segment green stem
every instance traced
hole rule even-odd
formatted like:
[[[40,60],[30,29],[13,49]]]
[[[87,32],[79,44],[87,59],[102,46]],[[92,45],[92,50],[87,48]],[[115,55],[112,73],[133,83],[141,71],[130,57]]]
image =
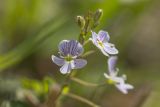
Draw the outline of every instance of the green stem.
[[[66,85],[68,85],[70,81],[70,78],[76,74],[73,74],[73,70],[71,73],[66,76],[64,83],[61,87],[61,90],[59,94],[55,100],[54,100],[56,105],[54,106],[56,107],[60,107],[61,103],[61,101],[60,101],[62,94],[63,96],[62,92]]]
[[[66,96],[67,96],[77,100],[87,104],[91,106],[92,107],[100,107],[100,106],[90,101],[89,100],[77,95],[70,93],[66,94]]]
[[[95,87],[100,86],[98,84],[87,82],[77,78],[73,77],[72,76],[71,80],[85,86],[91,87]]]
[[[88,56],[96,52],[93,50],[91,50],[85,53],[81,56],[83,58]]]

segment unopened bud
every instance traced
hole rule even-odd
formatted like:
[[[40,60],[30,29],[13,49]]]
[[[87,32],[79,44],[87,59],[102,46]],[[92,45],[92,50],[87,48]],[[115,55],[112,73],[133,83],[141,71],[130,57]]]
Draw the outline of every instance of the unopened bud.
[[[76,20],[80,28],[83,29],[85,25],[85,21],[84,17],[80,16],[77,16]]]
[[[103,10],[102,9],[99,9],[95,12],[94,17],[94,21],[97,22],[100,20],[103,14]]]

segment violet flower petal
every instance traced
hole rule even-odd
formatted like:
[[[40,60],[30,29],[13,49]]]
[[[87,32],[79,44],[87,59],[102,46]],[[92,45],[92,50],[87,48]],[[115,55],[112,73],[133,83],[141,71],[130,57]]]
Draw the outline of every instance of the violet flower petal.
[[[52,61],[59,66],[60,66],[64,65],[65,61],[64,63],[64,59],[56,57],[57,56],[52,55]]]
[[[91,39],[93,43],[97,46],[98,45],[97,41],[97,37],[98,35],[94,32],[92,32],[92,38]]]
[[[121,84],[117,84],[114,86],[116,86],[118,90],[122,92],[123,94],[127,94],[128,92],[128,90],[124,88],[125,87]]]
[[[60,42],[59,47],[60,54],[62,54],[62,56],[66,56],[69,55],[74,56],[78,56],[82,54],[83,52],[83,47],[82,46],[78,41],[74,40],[64,40]]]
[[[132,85],[123,83],[122,83],[118,84],[116,84],[116,86],[122,93],[127,94],[129,92],[127,91],[134,88]]]
[[[65,62],[65,64],[60,68],[60,72],[63,74],[70,73],[71,69],[71,64],[69,62]]]
[[[83,59],[74,59],[74,61],[72,63],[72,69],[79,69],[84,67],[87,63],[87,61]]]
[[[108,43],[104,43],[104,50],[109,54],[113,55],[118,54],[118,50],[112,45]]]
[[[68,46],[69,40],[62,40],[59,44],[59,51],[61,55],[62,53],[62,56],[67,56],[68,52]]]
[[[109,57],[108,61],[108,65],[109,73],[115,72],[116,70],[116,65],[118,57],[116,56],[113,56]]]
[[[84,51],[84,49],[82,45],[78,42],[77,47],[75,48],[77,48],[76,52],[77,56],[80,56]]]
[[[107,34],[109,33],[102,30],[100,30],[97,37],[99,41],[105,42],[109,42],[110,38],[109,34]]]
[[[101,52],[106,56],[109,56],[109,54],[101,47],[98,48],[102,51]]]

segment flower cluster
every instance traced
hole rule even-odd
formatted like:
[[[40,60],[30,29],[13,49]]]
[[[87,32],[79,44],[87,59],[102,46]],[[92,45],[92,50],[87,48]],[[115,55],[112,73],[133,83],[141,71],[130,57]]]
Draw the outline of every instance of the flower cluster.
[[[110,43],[109,44],[110,37],[108,33],[109,32],[102,31],[102,30],[97,34],[94,32],[92,32],[92,38],[90,38],[90,39],[96,47],[98,47],[104,55],[109,57],[108,62],[108,69],[109,73],[104,73],[105,78],[109,79],[108,80],[108,83],[111,84],[115,85],[122,93],[127,94],[128,92],[128,90],[133,89],[133,86],[129,84],[125,83],[126,77],[125,75],[121,76],[118,76],[118,69],[115,67],[117,59],[117,56],[111,56],[109,55],[114,55],[118,54],[118,50],[115,48],[114,44]]]
[[[108,33],[108,32],[101,30],[97,33],[91,30],[92,27],[88,26],[91,23],[88,23],[87,18],[79,16],[78,19],[79,26],[80,26],[82,31],[80,37],[81,38],[77,41],[78,40],[62,40],[59,44],[59,57],[52,55],[52,61],[59,66],[61,66],[60,71],[62,74],[66,74],[71,73],[72,70],[75,69],[79,69],[84,67],[87,63],[87,61],[83,59],[80,58],[84,51],[83,45],[84,43],[84,41],[90,40],[105,56],[109,57],[108,60],[108,73],[104,73],[105,78],[107,79],[107,83],[115,85],[116,88],[123,93],[126,94],[128,93],[128,90],[133,89],[133,86],[127,83],[125,83],[126,79],[126,77],[125,75],[119,76],[118,73],[119,70],[116,67],[117,57],[118,51],[115,46],[114,44],[110,43],[110,37]],[[89,33],[88,32],[92,34],[90,35],[88,39],[87,36],[82,35],[85,34]],[[97,18],[96,20],[94,20],[96,24],[96,26],[99,22]],[[98,11],[100,16],[102,11]],[[89,14],[89,16],[87,17],[93,16]],[[93,26],[95,27],[95,23]],[[96,16],[98,15],[93,15]],[[98,18],[100,18],[99,16]]]
[[[109,55],[114,55],[118,54],[118,50],[115,48],[114,44],[110,43],[109,44],[110,37],[108,33],[104,31],[101,30],[97,35],[95,32],[92,32],[92,36],[90,39],[96,47],[98,47],[104,55],[109,57],[108,62],[108,69],[109,73],[104,73],[105,78],[108,79],[108,83],[110,84],[114,84],[122,93],[127,94],[129,89],[133,89],[133,86],[129,84],[125,83],[126,77],[125,75],[121,76],[118,76],[118,69],[115,67],[117,59],[117,56],[111,56]],[[82,56],[83,51],[84,51],[83,47],[78,41],[74,40],[64,40],[60,42],[59,47],[59,51],[60,57],[55,57],[57,56],[52,55],[52,58],[53,62],[59,66],[61,66],[60,71],[62,74],[66,74],[71,72],[72,69],[79,69],[84,67],[87,63],[87,61],[83,59],[77,59],[81,54]]]

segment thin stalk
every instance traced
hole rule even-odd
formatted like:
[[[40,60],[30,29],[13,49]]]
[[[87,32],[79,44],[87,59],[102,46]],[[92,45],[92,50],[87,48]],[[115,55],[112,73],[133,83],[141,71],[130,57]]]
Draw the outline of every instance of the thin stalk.
[[[98,84],[87,82],[77,78],[73,77],[72,76],[71,80],[85,86],[91,87],[95,87],[100,86]]]
[[[81,56],[83,58],[88,56],[96,52],[94,50],[90,50],[92,51],[89,51],[85,53]]]
[[[90,101],[89,100],[77,95],[70,93],[66,94],[66,96],[67,96],[77,100],[87,104],[91,106],[92,107],[100,107],[100,106]]]
[[[60,107],[61,103],[60,99],[62,98],[60,98],[62,94],[63,96],[62,90],[63,92],[64,87],[70,83],[70,80],[71,76],[74,76],[73,71],[71,73],[66,76],[64,83],[61,87],[59,94],[55,100],[52,102],[55,102],[56,106],[55,104],[55,107]]]

